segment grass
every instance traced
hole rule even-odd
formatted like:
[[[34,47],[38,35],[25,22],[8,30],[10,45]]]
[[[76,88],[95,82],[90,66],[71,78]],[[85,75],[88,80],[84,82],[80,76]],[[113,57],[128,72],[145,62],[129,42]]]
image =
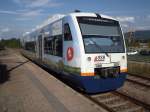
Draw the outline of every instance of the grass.
[[[132,55],[128,56],[128,73],[134,74],[146,77],[150,77],[150,56],[147,55],[147,56],[142,55],[138,54],[136,55]]]

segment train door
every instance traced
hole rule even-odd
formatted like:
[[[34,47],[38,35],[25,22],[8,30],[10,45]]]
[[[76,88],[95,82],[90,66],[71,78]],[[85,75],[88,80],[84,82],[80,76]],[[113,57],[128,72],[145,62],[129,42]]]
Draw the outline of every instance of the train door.
[[[38,56],[39,60],[42,60],[43,48],[43,44],[41,43],[43,43],[42,39],[42,35],[39,35],[38,38]]]

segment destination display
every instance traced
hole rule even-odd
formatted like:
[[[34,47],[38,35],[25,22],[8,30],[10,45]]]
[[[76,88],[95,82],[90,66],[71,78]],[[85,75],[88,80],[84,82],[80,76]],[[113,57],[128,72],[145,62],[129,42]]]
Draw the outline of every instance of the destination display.
[[[77,19],[78,23],[82,23],[93,24],[108,25],[111,26],[109,25],[113,26],[117,26],[119,24],[118,21],[113,20],[104,18],[92,17],[77,17]]]

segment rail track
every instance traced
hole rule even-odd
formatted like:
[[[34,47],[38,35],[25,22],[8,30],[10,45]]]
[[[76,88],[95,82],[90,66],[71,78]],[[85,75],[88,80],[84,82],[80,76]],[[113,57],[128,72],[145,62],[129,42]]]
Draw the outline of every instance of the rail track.
[[[113,91],[115,92],[101,93],[103,94],[91,95],[83,95],[98,105],[102,107],[108,111],[111,112],[150,112],[150,105],[148,105],[144,103],[132,98],[117,91]]]
[[[107,111],[112,112],[150,112],[150,105],[143,102],[134,98],[123,93],[118,91],[115,91],[111,92],[105,93],[94,95],[85,95],[87,98],[91,100],[98,105],[106,109]],[[149,90],[150,86],[150,78],[145,77],[132,74],[128,74],[127,81],[132,82],[130,83],[134,84],[139,87],[139,86],[141,87],[148,88]]]
[[[147,88],[150,88],[150,78],[146,77],[133,74],[128,74],[128,76],[126,80],[135,84],[140,85]]]
[[[150,112],[150,105],[148,105],[142,102],[131,97],[117,91],[115,91],[111,92],[105,93],[94,95],[81,94],[83,95],[90,100],[101,107],[105,109],[109,112]],[[45,66],[44,69],[46,70]]]

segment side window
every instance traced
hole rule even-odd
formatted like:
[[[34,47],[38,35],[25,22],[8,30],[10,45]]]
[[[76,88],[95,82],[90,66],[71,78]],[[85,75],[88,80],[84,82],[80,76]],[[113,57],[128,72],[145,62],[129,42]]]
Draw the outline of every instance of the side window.
[[[62,35],[55,35],[57,36],[53,36],[44,38],[44,53],[47,54],[58,56],[62,57]]]
[[[49,47],[48,42],[48,38],[45,37],[44,40],[44,53],[47,54],[49,53]]]
[[[52,44],[52,37],[45,37],[44,40],[44,53],[47,54],[53,54],[53,50],[52,47],[53,49]]]
[[[32,52],[35,52],[35,41],[30,41],[32,42],[26,42],[25,45],[25,49]]]
[[[62,57],[62,35],[61,35],[57,36],[57,37],[55,41],[56,53],[56,55]]]
[[[71,31],[68,23],[67,22],[64,26],[64,41],[71,41],[72,39]]]

